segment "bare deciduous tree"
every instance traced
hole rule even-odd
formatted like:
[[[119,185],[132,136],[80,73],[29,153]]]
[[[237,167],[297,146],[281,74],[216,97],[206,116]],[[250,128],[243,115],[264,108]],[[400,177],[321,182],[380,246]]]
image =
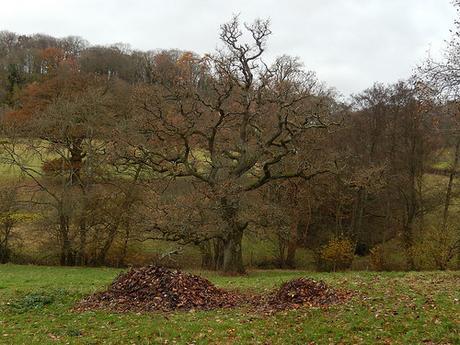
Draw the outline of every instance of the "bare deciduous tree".
[[[171,81],[140,87],[136,96],[139,111],[131,120],[140,125],[122,144],[132,148],[131,152],[135,153],[134,161],[140,160],[158,174],[166,174],[170,179],[185,178],[204,186],[213,205],[212,209],[221,224],[217,235],[222,242],[223,260],[221,269],[225,272],[243,272],[242,249],[242,238],[250,220],[243,217],[241,207],[246,195],[272,181],[295,178],[308,180],[329,171],[326,161],[322,166],[313,166],[310,159],[295,159],[304,135],[310,131],[319,131],[328,128],[327,118],[333,103],[329,93],[322,88],[312,73],[304,72],[298,60],[285,56],[278,58],[272,66],[268,67],[262,59],[267,39],[271,33],[268,21],[257,20],[253,25],[245,25],[246,32],[242,32],[237,16],[222,26],[220,36],[224,46],[215,54],[206,56],[199,62],[187,55],[177,61],[177,68],[182,72]]]

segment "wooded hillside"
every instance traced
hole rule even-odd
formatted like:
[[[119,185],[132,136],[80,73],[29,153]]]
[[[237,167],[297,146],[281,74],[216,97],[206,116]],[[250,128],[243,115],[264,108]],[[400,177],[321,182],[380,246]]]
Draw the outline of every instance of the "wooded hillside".
[[[459,186],[457,180],[460,151],[459,72],[459,34],[454,36],[442,61],[427,60],[410,79],[391,85],[376,84],[346,100],[319,79],[295,57],[282,56],[271,62],[264,59],[271,32],[269,22],[260,19],[242,26],[237,16],[220,27],[220,50],[203,56],[187,51],[168,50],[136,51],[124,45],[93,46],[80,37],[56,38],[39,34],[31,36],[0,32],[0,108],[2,137],[0,147],[0,262],[125,266],[157,261],[168,265],[191,265],[191,256],[199,254],[202,268],[242,273],[246,266],[299,267],[298,252],[308,253],[317,268],[327,270],[354,268],[383,270],[400,269],[445,269],[460,265],[460,230],[458,223]],[[245,251],[251,246],[266,259],[248,258]]]

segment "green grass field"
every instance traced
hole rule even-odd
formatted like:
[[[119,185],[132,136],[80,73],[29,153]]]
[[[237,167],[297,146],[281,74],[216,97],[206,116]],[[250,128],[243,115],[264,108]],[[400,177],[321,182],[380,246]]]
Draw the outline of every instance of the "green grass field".
[[[98,268],[74,268],[4,265],[0,269],[0,344],[7,344],[345,344],[460,344],[460,272],[390,273],[351,272],[343,273],[314,273],[302,271],[253,271],[242,277],[224,277],[208,272],[200,272],[220,287],[261,292],[275,288],[281,283],[295,277],[306,276],[324,280],[332,286],[350,289],[359,293],[349,303],[323,309],[313,308],[282,312],[270,316],[258,314],[246,309],[221,310],[206,312],[181,312],[165,314],[114,314],[106,312],[73,313],[71,309],[75,302],[85,295],[104,288],[120,271],[116,269]]]

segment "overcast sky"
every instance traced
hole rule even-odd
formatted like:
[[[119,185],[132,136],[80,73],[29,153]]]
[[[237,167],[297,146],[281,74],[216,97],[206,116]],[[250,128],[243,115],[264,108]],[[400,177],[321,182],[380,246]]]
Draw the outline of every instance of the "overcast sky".
[[[59,37],[71,35],[81,36],[93,44],[128,43],[134,48],[143,50],[175,48],[203,53],[213,51],[218,44],[218,29],[220,24],[229,20],[233,14],[240,13],[241,20],[249,22],[258,17],[271,19],[273,34],[268,44],[267,56],[269,60],[278,55],[287,54],[300,57],[307,68],[317,72],[318,77],[344,94],[355,93],[371,85],[376,81],[392,82],[409,76],[414,67],[426,57],[428,49],[437,56],[450,36],[449,29],[453,28],[455,12],[450,0],[246,0],[71,0],[17,0],[13,1],[1,1],[0,14],[0,30],[7,30],[23,34],[43,33]]]

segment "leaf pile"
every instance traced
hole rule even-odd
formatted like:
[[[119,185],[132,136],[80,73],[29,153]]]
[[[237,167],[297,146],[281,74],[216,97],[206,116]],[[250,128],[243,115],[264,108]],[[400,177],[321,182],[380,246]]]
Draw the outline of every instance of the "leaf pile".
[[[153,266],[148,266],[131,270],[118,276],[106,291],[100,292],[85,298],[76,306],[75,310],[80,311],[96,309],[105,309],[122,312],[129,311],[147,312],[152,311],[165,311],[198,309],[205,310],[220,308],[232,307],[239,304],[239,296],[215,287],[210,281],[201,277],[176,270],[171,270],[163,267]]]
[[[125,273],[119,275],[105,291],[96,293],[82,300],[74,309],[80,311],[103,309],[121,312],[133,311],[138,312],[189,310],[208,310],[222,308],[238,307],[245,305],[259,312],[270,314],[277,311],[298,308],[304,306],[317,306],[321,307],[346,301],[351,294],[347,292],[342,292],[331,288],[322,281],[317,281],[306,278],[295,279],[285,283],[277,290],[271,293],[261,295],[257,294],[242,294],[219,289],[208,280],[201,277],[180,271],[157,266],[147,266],[147,267],[132,269]]]
[[[281,286],[271,297],[268,301],[268,304],[275,309],[292,309],[304,306],[322,307],[345,302],[351,296],[350,292],[347,292],[336,290],[330,287],[324,281],[317,281],[307,278],[296,278],[281,285]]]

